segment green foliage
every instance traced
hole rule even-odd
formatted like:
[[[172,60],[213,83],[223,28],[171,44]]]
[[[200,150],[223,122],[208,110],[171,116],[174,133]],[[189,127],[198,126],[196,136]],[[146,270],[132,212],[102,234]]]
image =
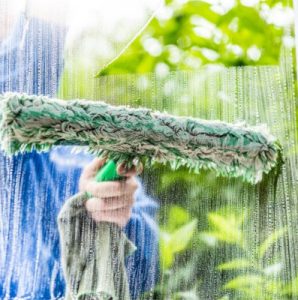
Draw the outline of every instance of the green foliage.
[[[251,191],[249,186],[236,179],[232,180],[217,178],[210,172],[203,171],[198,175],[193,175],[183,168],[174,172],[162,166],[159,170],[161,174],[157,189],[160,199],[169,198],[165,195],[173,195],[160,217],[160,251],[162,267],[161,281],[154,291],[154,295],[143,295],[142,299],[187,299],[204,299],[204,288],[212,289],[215,296],[211,300],[282,300],[298,298],[298,277],[287,281],[283,276],[284,266],[274,249],[287,234],[287,229],[281,228],[262,238],[257,245],[251,244],[251,237],[254,237],[256,229],[248,227],[250,207],[236,207],[233,201],[236,195],[246,190]],[[171,71],[182,70],[195,70],[207,65],[237,66],[279,64],[280,49],[284,41],[291,41],[286,25],[276,24],[266,16],[276,9],[287,10],[290,2],[286,0],[263,0],[255,5],[249,5],[249,1],[234,1],[235,4],[225,8],[218,4],[226,1],[196,0],[189,1],[165,0],[166,5],[152,20],[144,31],[133,42],[119,58],[102,70],[98,70],[98,76],[133,73],[143,74],[151,72],[164,79]],[[73,97],[72,86],[75,81],[75,97],[94,98],[97,92],[95,83],[91,79],[93,69],[86,77],[86,67],[77,63],[76,68],[66,69],[62,81],[60,97]],[[218,105],[213,99],[205,98],[199,105],[207,110]],[[221,279],[210,283],[207,274],[199,272],[199,268]],[[151,92],[149,84],[147,107],[155,107],[150,97]],[[177,108],[177,114],[185,114],[189,108],[182,106]],[[228,202],[230,206],[219,211],[218,206],[225,206]],[[145,105],[142,101],[136,101],[135,105]],[[265,197],[268,190],[263,190],[260,194]],[[166,96],[158,101],[170,101]],[[111,93],[117,95],[116,85]],[[231,252],[240,254],[229,258]],[[220,257],[213,265],[214,257]],[[205,196],[206,189],[211,192]],[[216,190],[216,196],[211,193]],[[98,65],[95,60],[93,65]]]
[[[270,247],[273,244],[286,233],[287,230],[284,228],[277,230],[267,237],[267,238],[259,247],[259,254],[260,258],[264,257],[264,256],[266,252]]]
[[[99,72],[98,76],[110,74],[129,73],[142,73],[153,72],[162,73],[174,70],[194,70],[205,64],[222,64],[226,66],[236,66],[270,64],[278,64],[280,50],[285,34],[285,25],[274,25],[271,20],[265,17],[271,11],[282,5],[281,1],[263,1],[262,5],[248,6],[237,0],[233,6],[223,5],[221,10],[211,1],[180,1],[170,0],[151,22],[144,32],[134,41],[121,57]]]
[[[240,228],[243,221],[243,216],[236,216],[232,211],[231,214],[227,216],[223,216],[219,214],[215,213],[208,213],[208,219],[212,230],[202,234],[205,237],[229,243],[233,243],[241,247],[244,247],[243,234]]]
[[[298,276],[295,278],[289,283],[284,286],[282,290],[282,294],[285,295],[294,296],[298,297]]]
[[[238,227],[246,220],[245,216],[229,216],[218,213],[209,213],[208,218],[211,229],[210,233],[212,237],[219,241],[236,246],[242,247],[243,252],[241,258],[236,258],[218,265],[217,270],[224,272],[231,272],[232,277],[222,288],[226,290],[234,291],[241,294],[243,299],[253,299],[257,300],[270,299],[284,299],[287,292],[290,294],[296,291],[295,286],[296,282],[288,283],[281,279],[280,274],[283,268],[282,263],[278,261],[278,257],[274,257],[269,260],[265,258],[265,253],[279,241],[288,231],[284,228],[275,231],[271,234],[255,249],[250,246],[246,231]],[[212,227],[220,231],[215,234],[212,230]],[[277,262],[270,264],[270,262],[276,260]]]
[[[225,286],[226,289],[234,289],[242,291],[245,293],[250,293],[248,294],[254,293],[254,295],[256,291],[255,290],[256,288],[262,286],[264,282],[263,281],[261,277],[257,275],[245,275],[243,276],[238,276],[232,280],[228,282]]]
[[[168,224],[160,229],[160,240],[159,238],[160,246],[160,250],[161,264],[164,269],[168,269],[173,266],[174,259],[176,254],[185,250],[194,234],[197,226],[197,220],[195,219],[188,222],[189,216],[187,212],[181,208],[176,206],[170,208]]]
[[[219,271],[227,270],[231,270],[249,268],[252,266],[250,261],[249,261],[245,259],[235,259],[228,262],[221,264],[217,267]]]
[[[169,211],[168,222],[167,227],[166,225],[167,230],[172,231],[176,230],[181,226],[182,226],[191,220],[188,212],[184,209],[178,206],[175,206],[175,205],[171,207]]]
[[[192,219],[188,212],[183,208],[176,206],[171,206],[166,213],[166,221],[160,229],[160,251],[161,269],[162,273],[161,276],[163,279],[161,283],[155,287],[153,300],[154,299],[193,300],[198,300],[197,293],[197,286],[196,279],[192,277],[193,272],[193,266],[192,264],[180,267],[182,268],[177,273],[177,266],[179,269],[179,261],[175,259],[189,250],[191,254],[192,249],[190,246],[197,229],[198,222],[197,219]],[[152,299],[152,292],[142,295],[141,299]],[[189,281],[189,277],[193,278],[188,290],[184,283]],[[184,288],[176,287],[182,284]]]
[[[194,265],[196,255],[195,251],[202,252],[202,258],[211,248],[225,249],[229,246],[241,255],[218,264],[213,272],[220,272],[227,275],[227,280],[222,284],[221,288],[223,295],[218,300],[234,299],[249,300],[271,300],[276,299],[283,300],[296,295],[298,288],[298,282],[297,278],[288,283],[282,276],[284,266],[277,254],[267,256],[287,233],[287,228],[278,229],[268,236],[258,245],[251,244],[246,226],[249,219],[249,213],[240,213],[231,207],[226,207],[208,214],[208,230],[199,232],[198,236],[202,242],[206,244],[207,248],[202,247],[202,244],[196,244],[194,237],[195,230],[198,225],[197,219],[191,219],[189,213],[180,207],[174,205],[167,212],[167,221],[161,231],[161,253],[163,278],[162,285],[157,287],[158,295],[155,299],[199,299],[201,283],[198,277],[194,285],[193,279],[194,269],[189,266]],[[178,257],[187,252],[190,261],[189,265],[183,266]],[[183,286],[189,287],[189,290],[179,290],[180,282],[183,282]],[[189,248],[189,241],[193,239],[192,248]]]

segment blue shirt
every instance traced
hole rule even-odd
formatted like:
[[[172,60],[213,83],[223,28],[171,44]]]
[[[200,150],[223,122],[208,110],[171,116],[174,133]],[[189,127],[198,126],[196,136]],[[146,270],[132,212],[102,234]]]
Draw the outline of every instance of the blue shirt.
[[[83,166],[92,160],[93,156],[85,152],[73,153],[73,147],[57,147],[46,153],[33,152],[9,157],[0,151],[0,299],[62,299],[65,292],[65,286],[60,259],[59,238],[57,224],[57,215],[65,200],[77,192],[79,178]],[[0,92],[11,91],[25,92],[29,94],[36,94],[55,95],[59,82],[59,77],[64,63],[62,58],[65,30],[36,19],[26,20],[23,16],[15,26],[13,31],[9,38],[0,45]],[[154,219],[158,207],[157,203],[145,194],[141,183],[136,193],[136,202],[132,211],[132,216],[125,229],[126,234],[137,247],[137,251],[127,258],[126,263],[132,299],[136,299],[141,292],[151,289],[157,281],[158,273],[158,247],[157,226]]]

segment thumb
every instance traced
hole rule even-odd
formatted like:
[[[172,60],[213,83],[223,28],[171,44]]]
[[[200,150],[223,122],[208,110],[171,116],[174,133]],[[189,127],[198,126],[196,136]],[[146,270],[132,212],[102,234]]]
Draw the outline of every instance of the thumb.
[[[81,177],[85,179],[93,178],[101,167],[105,164],[106,160],[106,158],[99,158],[97,157],[93,159],[91,163],[86,166],[83,170]]]
[[[117,166],[117,173],[122,176],[128,177],[135,176],[141,174],[143,170],[143,166],[142,163],[137,164],[139,165],[134,165],[129,169],[126,168],[125,161]]]

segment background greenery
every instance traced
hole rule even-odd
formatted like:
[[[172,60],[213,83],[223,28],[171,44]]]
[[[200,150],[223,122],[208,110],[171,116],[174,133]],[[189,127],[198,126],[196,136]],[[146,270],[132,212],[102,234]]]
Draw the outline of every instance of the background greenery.
[[[106,69],[102,70],[99,74],[132,73],[141,73],[180,70],[195,70],[205,64],[219,64],[227,66],[238,66],[272,64],[278,64],[281,45],[294,46],[294,41],[288,28],[293,21],[293,13],[287,1],[264,1],[248,0],[242,1],[238,0],[232,1],[199,1],[167,0],[165,8],[161,9],[142,34],[134,41],[123,55]]]
[[[152,184],[159,187],[159,191],[155,191],[160,199],[165,199],[169,195],[176,195],[161,209],[160,222],[161,284],[156,288],[155,299],[205,299],[206,295],[212,299],[261,299],[290,299],[298,297],[297,279],[291,282],[273,277],[281,271],[281,264],[277,256],[268,261],[266,254],[277,240],[286,233],[287,228],[279,228],[274,232],[263,236],[258,245],[249,245],[253,228],[248,232],[251,210],[240,210],[235,203],[215,209],[210,205],[209,213],[198,201],[207,188],[221,192],[216,198],[227,204],[231,193],[240,193],[245,188],[242,183],[234,182],[232,187],[226,180],[216,178],[207,172],[194,176],[183,170],[174,173],[165,169],[156,172],[161,175],[161,181]],[[98,76],[110,74],[145,73],[152,72],[163,74],[178,70],[194,70],[207,65],[237,66],[279,64],[281,47],[290,48],[294,46],[291,29],[292,13],[291,8],[287,1],[190,1],[168,0],[165,7],[150,23],[146,29],[130,46],[120,58],[99,72]],[[215,255],[210,257],[210,247]],[[215,276],[220,276],[220,280],[213,280]],[[221,257],[215,260],[214,256]],[[203,289],[213,290],[208,292]]]
[[[249,221],[251,217],[253,204],[245,209],[238,207],[233,196],[248,190],[253,192],[253,188],[238,181],[219,178],[208,172],[194,175],[183,169],[173,172],[165,167],[158,167],[144,175],[144,179],[151,193],[166,202],[161,208],[159,219],[160,229],[161,280],[154,293],[154,299],[205,299],[215,299],[220,300],[237,299],[272,300],[295,299],[298,295],[298,278],[289,280],[284,276],[279,276],[282,271],[280,259],[276,253],[268,258],[273,246],[287,231],[287,227],[279,228],[269,234],[264,233],[260,237],[260,241],[256,246],[250,243],[252,237],[255,233]],[[294,45],[292,29],[293,13],[291,6],[287,1],[263,0],[231,0],[226,1],[214,0],[189,1],[185,0],[166,0],[165,5],[150,22],[144,31],[135,39],[121,56],[111,64],[98,71],[97,77],[118,74],[142,74],[153,73],[164,76],[173,71],[189,70],[194,71],[203,66],[218,65],[225,66],[278,65],[282,48],[293,49]],[[79,96],[85,97],[87,82],[80,79]],[[271,181],[269,176],[259,188],[262,193],[266,187],[266,180]],[[205,198],[201,196],[212,190],[217,191],[216,195],[208,194]],[[67,90],[66,82],[63,90]]]

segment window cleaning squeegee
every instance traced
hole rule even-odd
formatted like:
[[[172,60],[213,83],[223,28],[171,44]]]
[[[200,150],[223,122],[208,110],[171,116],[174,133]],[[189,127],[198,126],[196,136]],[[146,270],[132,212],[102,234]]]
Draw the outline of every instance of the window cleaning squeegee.
[[[264,173],[268,173],[278,162],[281,157],[281,147],[276,138],[270,134],[265,125],[251,126],[244,123],[231,124],[216,120],[205,120],[186,117],[179,117],[149,110],[145,108],[132,108],[121,106],[115,107],[99,101],[75,100],[68,101],[48,98],[44,96],[33,96],[15,93],[0,94],[0,147],[9,155],[35,150],[45,151],[56,145],[87,146],[90,152],[108,158],[107,162],[99,171],[94,180],[99,181],[122,180],[117,173],[117,165],[124,163],[127,168],[140,162],[147,166],[155,162],[168,163],[174,169],[184,166],[197,173],[202,169],[214,170],[218,176],[240,177],[245,181],[255,184],[261,180]],[[87,220],[86,214],[80,224],[68,222],[83,206],[79,206],[91,195],[80,195],[67,202],[60,213],[58,220],[62,239],[62,261],[67,284],[67,299],[83,299],[88,295],[96,299],[130,299],[124,265],[124,256],[134,249],[121,230],[112,224],[93,224],[90,220],[87,231],[93,232],[93,241],[97,239],[101,245],[109,245],[105,250],[95,249],[92,241],[81,236],[80,239],[85,241],[86,252],[93,250],[94,257],[83,258],[82,248],[76,236],[71,240],[73,228],[66,235],[65,224],[73,227],[80,226]],[[115,281],[115,272],[123,274]],[[117,259],[119,265],[111,263]],[[84,268],[80,267],[84,259]],[[85,215],[81,209],[81,216]],[[94,273],[98,268],[100,272]],[[107,261],[111,262],[108,267]]]

